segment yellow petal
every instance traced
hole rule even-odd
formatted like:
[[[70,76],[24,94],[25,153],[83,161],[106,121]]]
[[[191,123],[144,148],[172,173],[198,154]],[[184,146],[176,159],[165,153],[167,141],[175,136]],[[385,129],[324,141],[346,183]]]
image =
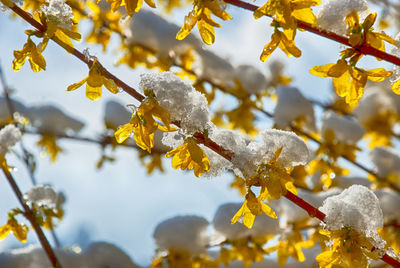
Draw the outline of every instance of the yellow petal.
[[[20,242],[25,243],[26,243],[27,239],[27,235],[28,229],[26,225],[22,225],[18,223],[15,219],[11,219],[10,221],[9,219],[9,224],[14,235]]]
[[[120,91],[119,90],[115,82],[113,81],[115,80],[109,79],[104,77],[103,83],[104,81],[104,86],[111,92],[114,94],[116,94]]]
[[[207,23],[203,20],[199,20],[197,23],[197,26],[199,30],[202,39],[206,44],[210,45],[214,43],[215,39],[214,27]]]
[[[259,202],[261,203],[261,208],[264,213],[268,216],[272,218],[277,218],[276,214],[275,213],[272,209],[272,208],[267,205],[263,202]]]
[[[282,34],[282,38],[281,41],[282,41],[279,45],[280,48],[286,53],[288,57],[293,57],[291,56],[300,57],[301,55],[301,53],[300,49],[298,49],[294,41],[293,40],[289,40],[285,34]]]
[[[135,14],[133,13],[139,12],[139,11],[141,8],[143,1],[144,0],[125,0],[125,2],[126,10],[129,16],[133,16]]]
[[[393,71],[386,71],[386,69],[382,68],[377,68],[375,69],[374,69],[366,71],[367,76],[368,74],[368,79],[371,81],[376,82],[380,82],[385,80],[385,78],[391,76],[393,73]]]
[[[314,75],[317,76],[326,78],[331,77],[328,74],[329,70],[336,64],[325,64],[327,65],[315,66],[312,68],[311,68],[309,72]]]
[[[72,84],[69,87],[68,85],[67,91],[71,91],[75,90],[80,87],[87,81],[88,77],[87,77],[82,80],[76,83]]]
[[[314,25],[316,24],[316,18],[314,14],[313,13],[311,8],[304,8],[300,9],[296,9],[292,11],[292,16],[293,16],[298,20]]]
[[[260,60],[264,62],[268,59],[274,50],[276,49],[280,42],[281,38],[279,33],[275,32],[276,33],[273,33],[271,37],[271,41],[264,47],[262,53],[260,57]]]
[[[400,79],[396,81],[392,84],[392,90],[395,94],[400,95]]]
[[[120,127],[114,134],[115,138],[118,143],[122,143],[123,142],[131,135],[133,128],[133,124],[128,123]]]
[[[350,94],[352,84],[350,78],[351,80],[350,73],[347,71],[346,71],[339,77],[334,77],[333,80],[333,85],[337,94],[341,97],[345,97],[346,95]]]
[[[6,238],[10,232],[11,230],[11,228],[9,224],[6,224],[0,227],[0,240],[2,240]]]
[[[358,13],[354,10],[346,16],[345,21],[347,25],[351,28],[352,28],[359,24],[359,18]]]
[[[86,83],[86,97],[93,101],[100,99],[100,98],[102,94],[102,86],[98,87],[93,87],[88,84],[90,83]]]
[[[256,197],[254,193],[250,190],[249,191],[246,196],[248,210],[249,209],[253,215],[257,216],[261,215],[262,212],[261,203]]]
[[[154,0],[145,0],[146,4],[153,8],[157,8],[156,7]]]
[[[233,224],[237,222],[241,217],[242,216],[246,201],[245,202],[241,207],[236,213],[231,220],[231,224]]]
[[[177,40],[183,40],[186,36],[190,34],[191,31],[197,22],[197,17],[195,16],[193,11],[191,11],[186,17],[185,15],[185,20],[184,24],[181,28],[176,37]]]

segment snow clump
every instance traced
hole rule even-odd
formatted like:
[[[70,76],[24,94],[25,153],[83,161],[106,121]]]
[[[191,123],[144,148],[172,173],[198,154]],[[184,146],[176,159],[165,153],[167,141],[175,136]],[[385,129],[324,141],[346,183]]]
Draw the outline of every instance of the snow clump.
[[[145,74],[141,75],[140,88],[142,90],[152,90],[154,93],[161,107],[165,109],[170,113],[172,121],[181,121],[181,128],[188,134],[192,134],[196,132],[202,132],[209,127],[210,121],[210,114],[207,100],[203,94],[195,90],[190,83],[183,80],[171,72],[165,72],[161,73]]]
[[[104,113],[104,121],[107,127],[112,129],[116,129],[121,125],[128,123],[131,117],[132,112],[128,112],[130,111],[124,106],[120,104],[120,103],[113,100],[110,100],[106,102]]]
[[[302,95],[298,89],[294,87],[280,87],[278,90],[278,102],[275,108],[274,113],[274,121],[277,127],[284,129],[290,126],[292,122],[301,116],[305,119],[304,127],[310,131],[315,131],[315,119],[313,107],[312,103]]]
[[[57,202],[58,198],[58,195],[51,186],[45,185],[37,185],[33,187],[27,192],[23,196],[27,203],[33,203],[39,206],[45,205],[46,206],[55,206]]]
[[[261,93],[266,90],[267,86],[267,81],[265,75],[262,73],[256,68],[250,65],[240,65],[235,68],[235,75],[238,80],[243,88],[243,89],[247,91],[248,93],[253,94]]]
[[[374,191],[375,195],[378,197],[383,214],[384,220],[385,222],[396,221],[400,224],[400,194],[388,188],[381,188],[383,189],[378,189]]]
[[[393,174],[395,174],[400,175],[400,156],[396,151],[391,148],[380,146],[378,146],[373,149],[369,155],[371,160],[374,164],[378,175],[380,177],[385,177],[392,173]]]
[[[209,241],[209,238],[206,233],[206,230],[209,224],[207,220],[202,217],[196,216],[176,216],[160,223],[156,228],[153,235],[159,250],[169,250],[171,249],[180,251],[183,250],[194,254],[202,252],[206,250],[206,247]]]
[[[236,175],[243,178],[247,178],[255,176],[259,165],[267,163],[273,158],[276,151],[282,147],[282,150],[277,160],[278,163],[285,167],[293,167],[299,165],[304,165],[308,163],[310,159],[310,152],[304,141],[293,132],[274,129],[269,129],[261,132],[259,136],[260,141],[255,140],[247,143],[241,150],[235,151],[235,155],[232,161],[235,167],[234,171]]]
[[[49,19],[56,23],[59,27],[68,29],[70,30],[73,24],[72,17],[73,19],[73,15],[72,8],[67,4],[66,4],[64,0],[50,0],[48,4],[49,5],[42,5],[41,9],[48,18]]]
[[[3,155],[8,152],[9,149],[13,146],[21,139],[22,135],[19,129],[13,125],[9,124],[0,130],[0,155]]]
[[[322,130],[321,132],[323,136],[327,130],[330,129],[334,131],[335,136],[337,140],[345,144],[356,144],[360,138],[361,139],[365,132],[365,129],[357,121],[350,118],[340,116],[333,112],[327,112],[324,117],[322,126]]]
[[[326,214],[325,221],[327,230],[339,230],[345,227],[350,227],[359,232],[364,234],[374,240],[376,245],[382,246],[382,242],[377,232],[377,229],[383,227],[383,215],[378,198],[374,193],[365,186],[357,185],[353,185],[338,195],[327,198],[319,209]]]
[[[358,13],[361,23],[367,15],[368,9],[368,5],[367,1],[363,0],[327,0],[322,2],[322,4],[319,9],[317,15],[317,23],[319,27],[325,30],[331,31],[340,35],[346,34],[347,29],[347,25],[345,21],[346,16],[353,11],[355,11]]]

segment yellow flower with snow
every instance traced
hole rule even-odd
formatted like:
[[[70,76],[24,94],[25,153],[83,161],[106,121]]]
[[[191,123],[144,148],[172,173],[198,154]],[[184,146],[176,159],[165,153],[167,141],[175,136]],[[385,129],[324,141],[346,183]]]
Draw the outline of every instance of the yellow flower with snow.
[[[261,165],[258,170],[258,174],[254,177],[249,179],[248,184],[251,185],[261,186],[260,196],[259,196],[261,200],[270,199],[278,199],[286,194],[288,190],[297,195],[297,190],[293,183],[294,179],[290,177],[290,171],[283,166],[278,160],[280,154],[283,148],[282,146],[274,153],[274,157],[266,164]]]
[[[375,82],[381,82],[387,77],[391,76],[394,73],[391,71],[387,71],[383,68],[378,68],[370,70],[366,70],[356,67],[351,62],[354,59],[350,59],[350,65],[343,57],[342,59],[338,60],[336,64],[329,64],[313,67],[310,71],[311,74],[326,78],[333,77],[333,85],[338,96],[345,97],[346,104],[347,103],[354,106],[358,103],[358,100],[362,97],[364,88],[368,80]]]
[[[92,100],[96,100],[100,98],[102,94],[102,89],[103,85],[111,92],[114,94],[118,94],[118,88],[114,81],[114,80],[104,77],[101,72],[101,67],[97,61],[95,59],[89,71],[89,75],[87,77],[80,81],[71,85],[67,89],[67,91],[71,91],[75,90],[80,87],[86,82],[86,97]]]
[[[186,138],[184,144],[168,152],[164,157],[169,157],[173,156],[172,163],[172,168],[176,169],[180,168],[181,170],[190,169],[194,169],[194,173],[196,177],[200,177],[203,172],[208,172],[210,169],[210,162],[205,153],[197,143],[194,138]]]
[[[242,222],[246,227],[250,229],[253,225],[256,216],[260,216],[264,212],[268,216],[272,218],[277,218],[275,212],[267,205],[261,200],[260,196],[256,197],[254,193],[249,189],[246,195],[245,200],[242,206],[233,217],[231,221],[231,225],[235,223],[242,218]]]
[[[24,46],[22,50],[15,50],[14,53],[14,59],[12,65],[12,69],[15,71],[19,71],[24,64],[27,58],[28,58],[30,65],[31,69],[35,72],[39,72],[46,69],[46,62],[44,58],[41,53],[42,53],[42,50],[38,47],[36,45],[31,39],[28,35],[28,39]]]
[[[146,150],[150,153],[152,148],[154,147],[154,134],[157,129],[164,131],[175,131],[176,129],[170,126],[170,114],[166,110],[162,108],[154,97],[148,97],[144,100],[143,100],[137,111],[133,113],[129,123],[122,126],[114,133],[117,142],[120,143],[124,142],[131,134],[133,132],[135,141],[138,146],[144,150]],[[154,117],[160,120],[164,125],[164,127],[155,121]]]
[[[215,36],[214,27],[221,27],[221,25],[217,23],[211,18],[211,14],[216,16],[223,20],[230,20],[232,17],[224,10],[226,5],[223,1],[217,0],[205,0],[201,1],[195,1],[193,8],[185,18],[184,23],[180,30],[177,34],[176,39],[183,40],[192,30],[196,23],[202,39],[206,44],[211,45],[215,40]]]
[[[374,247],[370,240],[360,233],[348,227],[341,228],[343,229],[333,231],[321,230],[320,233],[324,235],[329,236],[333,243],[331,248],[317,255],[316,259],[318,262],[320,267],[325,267],[329,268],[335,265],[339,265],[342,267],[357,267],[361,268],[365,267],[369,267],[368,258],[378,260],[379,256],[376,251],[372,252],[371,251]]]

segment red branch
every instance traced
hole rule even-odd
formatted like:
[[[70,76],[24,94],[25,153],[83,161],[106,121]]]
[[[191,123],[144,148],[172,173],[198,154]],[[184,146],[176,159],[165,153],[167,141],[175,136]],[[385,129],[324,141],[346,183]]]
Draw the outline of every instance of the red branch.
[[[198,141],[214,151],[229,161],[232,161],[235,153],[226,149],[216,143],[201,133],[196,133],[194,136]],[[319,209],[313,206],[301,198],[288,191],[287,190],[286,198],[305,210],[306,210],[311,217],[315,217],[323,221],[325,216]],[[142,101],[145,97],[134,89],[109,72],[101,65],[103,75],[114,80],[116,84],[133,97],[139,101]],[[28,13],[16,6],[13,6],[12,10],[33,26],[44,33],[45,27],[37,21]],[[225,2],[254,11],[259,7],[237,0],[227,0]],[[72,54],[85,63],[90,67],[93,61],[87,59],[84,54],[73,48]],[[381,259],[394,267],[400,267],[400,262],[385,254]],[[53,38],[54,41],[59,44],[59,40]],[[396,58],[399,64],[400,66],[400,59]],[[323,31],[315,29],[318,33]],[[175,123],[179,126],[179,122]]]
[[[394,64],[400,66],[400,58],[374,48],[366,44],[359,45],[354,47],[349,44],[349,38],[341,36],[331,32],[320,29],[310,24],[301,21],[297,21],[298,27],[307,31],[329,39],[353,48],[361,53],[365,55],[370,55],[381,59]],[[224,0],[225,2],[230,4],[250,11],[256,11],[259,7],[255,5],[239,0]]]

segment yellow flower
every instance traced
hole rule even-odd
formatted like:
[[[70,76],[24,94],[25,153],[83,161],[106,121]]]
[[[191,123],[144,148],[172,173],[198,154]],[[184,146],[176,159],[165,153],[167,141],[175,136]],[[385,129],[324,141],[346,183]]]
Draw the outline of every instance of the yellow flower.
[[[28,35],[28,37],[27,41],[24,45],[23,49],[21,50],[15,50],[14,53],[14,59],[12,65],[12,69],[15,71],[19,71],[20,69],[24,64],[27,58],[28,58],[31,68],[34,72],[39,72],[46,69],[46,62],[44,58],[41,53],[42,53],[42,50],[38,48]]]
[[[261,55],[260,58],[261,61],[266,61],[276,48],[279,46],[280,49],[287,54],[288,57],[293,57],[291,56],[300,57],[301,55],[301,51],[297,47],[293,39],[292,39],[288,37],[286,32],[282,32],[280,31],[276,28],[274,32],[271,37],[271,41],[264,47]]]
[[[176,169],[180,168],[181,170],[190,169],[194,169],[194,173],[196,177],[200,177],[203,172],[208,172],[210,169],[210,163],[205,153],[197,143],[194,138],[186,138],[184,144],[168,152],[165,157],[173,156],[172,163],[172,168]]]
[[[266,249],[264,252],[268,254],[274,251],[277,251],[277,257],[279,265],[284,266],[286,263],[289,256],[293,257],[296,261],[304,262],[306,258],[305,257],[302,251],[302,247],[308,249],[314,246],[314,241],[304,241],[300,231],[294,231],[288,235],[283,234],[277,245],[271,247]]]
[[[331,231],[321,230],[320,233],[329,236],[333,243],[330,250],[325,251],[317,255],[316,259],[321,267],[325,267],[329,268],[335,265],[339,265],[342,267],[357,267],[361,268],[365,267],[369,267],[368,262],[368,258],[379,259],[379,255],[375,252],[371,252],[373,245],[364,235],[348,227],[344,227],[343,229]]]
[[[242,222],[246,227],[250,229],[253,225],[256,216],[261,215],[263,211],[267,216],[273,218],[277,218],[277,217],[274,211],[260,199],[260,196],[257,198],[253,192],[249,189],[246,195],[245,200],[242,206],[233,217],[231,221],[231,225],[235,223],[242,217]]]
[[[27,234],[29,230],[27,226],[24,224],[19,224],[17,220],[14,217],[14,215],[22,213],[22,211],[18,210],[13,210],[13,211],[9,213],[8,221],[6,225],[0,226],[0,240],[4,239],[8,236],[11,231],[14,235],[20,242],[25,243],[27,242]]]
[[[165,131],[175,131],[176,129],[170,126],[170,114],[158,104],[157,100],[153,97],[147,97],[141,104],[136,112],[132,114],[130,122],[120,127],[114,134],[117,142],[120,143],[124,142],[131,134],[133,132],[135,141],[138,146],[144,150],[146,150],[150,153],[152,148],[154,147],[154,132],[158,129]],[[165,126],[158,124],[153,117],[159,119]]]
[[[318,66],[313,67],[310,71],[311,74],[322,77],[326,78],[333,77],[333,85],[337,94],[341,97],[345,97],[345,102],[353,106],[357,104],[359,99],[362,97],[364,88],[367,82],[367,79],[374,82],[379,82],[383,81],[387,77],[391,76],[394,73],[391,71],[387,71],[383,68],[372,69],[368,71],[354,66],[349,64],[345,59],[339,59],[336,64],[330,64]]]
[[[104,77],[101,72],[101,67],[95,59],[89,71],[89,75],[87,77],[80,81],[71,85],[67,89],[67,91],[71,91],[75,90],[80,87],[86,82],[86,97],[92,100],[96,100],[100,98],[102,94],[102,89],[103,85],[111,92],[116,95],[119,91],[117,86],[113,80],[108,78]]]
[[[385,41],[393,45],[397,42],[392,38],[384,33],[374,32],[372,27],[376,20],[377,13],[370,13],[366,18],[360,26],[358,14],[356,11],[354,11],[347,15],[345,21],[348,26],[347,35],[349,35],[349,43],[354,47],[361,44],[365,42],[369,45],[381,51],[385,51],[385,47],[384,42]]]
[[[111,0],[107,0],[108,3],[111,3],[111,11],[114,12],[121,6],[125,6],[126,11],[129,16],[133,16],[135,12],[136,13],[139,12],[143,4],[143,0]],[[153,8],[157,8],[153,0],[144,0],[146,4]],[[102,0],[97,0],[97,5],[100,1]]]
[[[316,18],[312,11],[311,6],[321,5],[321,0],[268,0],[264,5],[257,9],[254,13],[254,17],[257,19],[264,15],[270,16],[275,20],[279,22],[284,29],[288,29],[290,28],[295,30],[297,26],[296,20],[308,23],[314,25],[316,22]]]
[[[50,134],[43,134],[41,138],[37,143],[37,145],[43,148],[50,156],[52,162],[55,162],[59,153],[63,151],[63,149],[57,145],[55,136]]]
[[[121,33],[121,29],[119,25],[119,22],[122,16],[120,13],[113,13],[108,10],[107,11],[103,10],[97,5],[94,2],[88,1],[86,3],[87,7],[91,10],[90,18],[92,19],[93,23],[93,27],[87,38],[87,42],[92,43],[97,43],[102,45],[103,51],[105,51],[110,39],[112,32]],[[108,25],[108,28],[103,26]]]
[[[183,40],[191,31],[196,24],[199,30],[202,39],[206,44],[210,45],[215,42],[215,38],[214,27],[220,27],[222,26],[211,19],[211,14],[212,14],[224,20],[229,20],[232,18],[224,9],[220,4],[222,2],[215,0],[205,0],[203,1],[195,1],[193,8],[185,18],[185,21],[179,32],[177,34],[176,39]]]
[[[274,154],[274,157],[266,164],[261,165],[258,170],[258,174],[254,177],[249,179],[248,185],[254,185],[261,186],[260,196],[259,196],[261,200],[270,199],[278,199],[286,194],[288,190],[297,195],[297,190],[293,183],[294,179],[289,176],[290,172],[277,161],[281,152],[284,147],[280,147]]]

